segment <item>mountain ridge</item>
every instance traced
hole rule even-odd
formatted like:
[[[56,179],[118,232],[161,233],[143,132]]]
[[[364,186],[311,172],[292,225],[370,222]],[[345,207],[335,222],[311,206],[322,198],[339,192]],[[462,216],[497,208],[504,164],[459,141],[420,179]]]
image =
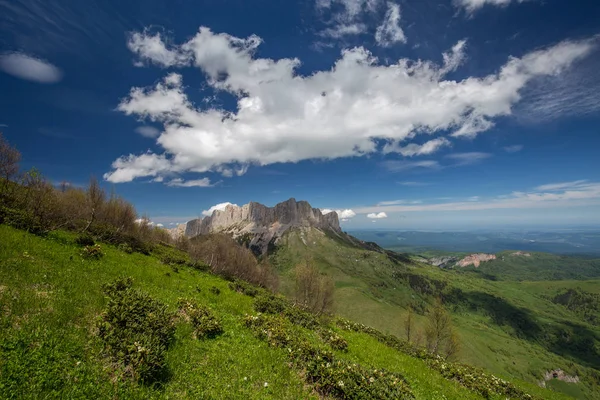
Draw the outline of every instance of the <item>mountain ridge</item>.
[[[320,209],[314,208],[306,201],[296,201],[295,197],[282,202],[277,204],[273,207],[269,207],[257,202],[250,202],[242,206],[228,205],[222,210],[214,210],[210,216],[189,221],[186,224],[184,235],[189,238],[214,233],[226,233],[231,235],[236,239],[244,235],[248,235],[249,242],[248,247],[258,254],[266,253],[270,244],[274,244],[284,233],[293,228],[314,228],[324,231],[331,231],[337,234],[342,233],[337,212],[322,213]]]

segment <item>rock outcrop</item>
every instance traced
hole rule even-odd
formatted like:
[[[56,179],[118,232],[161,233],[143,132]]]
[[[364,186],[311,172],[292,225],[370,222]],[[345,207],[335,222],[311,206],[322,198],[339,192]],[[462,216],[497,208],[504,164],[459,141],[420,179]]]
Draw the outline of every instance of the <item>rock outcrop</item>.
[[[529,257],[532,255],[529,253],[524,252],[520,251],[519,251],[509,254],[512,256],[518,256]]]
[[[337,213],[331,212],[324,215],[319,209],[313,208],[307,201],[297,201],[292,198],[273,207],[268,207],[259,203],[251,202],[243,206],[228,205],[224,210],[215,210],[212,215],[201,219],[196,219],[188,222],[185,229],[185,236],[190,238],[199,235],[222,232],[230,234],[235,238],[241,238],[256,253],[264,254],[268,249],[269,245],[274,243],[288,230],[292,228],[314,228],[322,230],[330,230],[337,233],[341,232]]]
[[[173,239],[176,240],[185,235],[186,225],[188,224],[184,223],[180,224],[173,228],[167,230]]]
[[[470,265],[477,267],[479,267],[481,262],[485,262],[496,259],[496,255],[492,254],[479,253],[477,254],[473,254],[469,255],[458,261],[456,265],[462,267],[466,267]]]
[[[427,262],[428,264],[440,267],[441,268],[451,268],[459,259],[458,257],[450,256],[446,256],[444,257],[436,257],[428,259]]]

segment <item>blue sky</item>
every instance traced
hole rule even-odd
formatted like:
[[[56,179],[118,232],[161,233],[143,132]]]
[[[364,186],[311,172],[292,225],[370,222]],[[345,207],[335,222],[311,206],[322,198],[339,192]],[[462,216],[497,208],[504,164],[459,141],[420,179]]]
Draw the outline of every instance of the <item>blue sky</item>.
[[[344,228],[453,229],[507,227],[553,227],[600,224],[600,35],[600,2],[577,0],[446,0],[430,1],[336,0],[288,1],[92,1],[0,0],[0,130],[23,154],[22,168],[38,167],[51,181],[84,185],[92,174],[135,204],[139,212],[168,227],[198,216],[216,204],[257,201],[271,206],[290,197],[309,201],[313,206],[339,212]]]

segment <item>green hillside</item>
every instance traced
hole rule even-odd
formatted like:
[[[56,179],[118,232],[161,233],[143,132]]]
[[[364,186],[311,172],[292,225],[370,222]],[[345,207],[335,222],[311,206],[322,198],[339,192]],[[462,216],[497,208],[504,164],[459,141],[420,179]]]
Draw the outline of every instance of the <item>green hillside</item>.
[[[568,397],[522,382],[516,386],[496,380],[473,369],[431,359],[423,353],[416,353],[403,342],[356,325],[331,320],[314,325],[303,323],[306,328],[290,322],[290,315],[296,315],[296,321],[312,321],[307,315],[289,313],[259,316],[253,304],[256,300],[235,290],[236,286],[218,277],[184,265],[167,265],[154,255],[130,254],[110,245],[99,245],[104,255],[98,259],[82,257],[82,247],[76,244],[74,235],[58,231],[41,238],[0,224],[0,398],[14,399],[35,398],[243,398],[268,399],[325,398],[373,398],[470,399],[482,398],[482,392],[499,399],[526,392],[540,399],[560,399]],[[131,378],[141,364],[123,364],[119,354],[112,358],[106,351],[105,335],[108,311],[120,305],[122,314],[114,318],[126,318],[133,303],[120,304],[114,296],[110,302],[103,291],[111,282],[114,293],[125,293],[133,299],[144,298],[149,304],[164,305],[160,312],[170,316],[165,322],[174,325],[173,337],[164,355],[164,367],[159,377],[150,381],[141,381]],[[222,334],[201,336],[194,328],[193,308],[182,308],[180,298],[209,308],[222,326]],[[378,294],[368,293],[366,282],[362,288],[352,289],[368,298],[378,299]],[[131,351],[135,355],[153,345],[136,343]],[[121,281],[115,285],[115,280],[130,276],[134,286],[130,289]],[[340,296],[352,299],[352,293],[340,290]],[[147,315],[150,321],[161,321],[152,313]],[[346,279],[338,285],[353,288]],[[307,352],[318,355],[313,359],[306,357]],[[503,387],[504,394],[490,389]],[[476,380],[465,379],[467,373]],[[346,351],[340,343],[347,343]]]
[[[483,263],[478,268],[468,267],[462,270],[469,271],[479,274],[487,279],[514,280],[526,281],[537,280],[580,280],[591,279],[600,277],[600,260],[596,259],[584,258],[535,252],[527,253],[529,256],[515,255],[516,251],[504,251],[496,254],[498,259]]]
[[[271,258],[283,276],[282,289],[291,294],[292,266],[308,257],[325,273],[332,275],[336,281],[336,311],[341,315],[398,336],[403,336],[403,323],[409,306],[416,310],[417,328],[423,329],[427,314],[438,297],[452,313],[462,346],[458,357],[462,361],[485,368],[505,378],[538,383],[546,371],[561,369],[580,378],[579,384],[561,382],[552,387],[580,398],[599,398],[600,329],[579,313],[553,301],[554,296],[580,283],[582,290],[597,290],[596,281],[517,282],[483,279],[480,274],[457,270],[445,270],[415,262],[409,263],[398,263],[383,254],[371,252],[357,247],[352,248],[317,231],[290,232],[284,239],[284,243]],[[538,257],[536,269],[542,268]]]

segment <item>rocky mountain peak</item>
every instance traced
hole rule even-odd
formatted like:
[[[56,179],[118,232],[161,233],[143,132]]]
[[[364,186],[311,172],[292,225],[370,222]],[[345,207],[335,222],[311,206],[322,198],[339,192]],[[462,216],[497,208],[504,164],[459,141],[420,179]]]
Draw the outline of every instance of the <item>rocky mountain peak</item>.
[[[215,210],[211,216],[193,220],[187,223],[184,236],[191,237],[204,234],[223,232],[231,234],[235,237],[249,234],[250,241],[249,246],[256,252],[266,253],[268,245],[275,242],[288,230],[292,228],[314,228],[322,230],[332,230],[336,232],[341,232],[337,213],[331,212],[324,215],[319,209],[313,208],[307,201],[297,201],[293,197],[272,207],[268,207],[255,201],[242,206],[228,205],[224,210]]]

